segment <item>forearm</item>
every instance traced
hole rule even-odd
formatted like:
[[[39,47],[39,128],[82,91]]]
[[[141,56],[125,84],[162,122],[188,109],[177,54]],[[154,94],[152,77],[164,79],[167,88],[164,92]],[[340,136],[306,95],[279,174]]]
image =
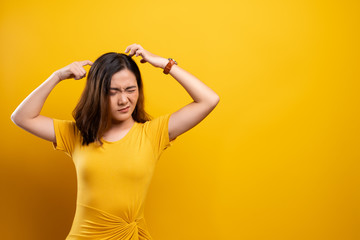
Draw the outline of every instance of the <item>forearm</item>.
[[[25,120],[34,118],[40,115],[41,110],[48,96],[53,89],[60,81],[57,75],[54,73],[37,88],[29,95],[27,96],[11,115],[11,119],[15,122],[20,122]]]
[[[202,103],[217,104],[219,100],[219,96],[210,88],[193,75],[188,72],[177,65],[173,65],[169,73],[172,77],[173,77],[182,85],[196,103]],[[168,59],[164,59],[164,63],[162,67],[162,69],[164,69],[169,60]]]

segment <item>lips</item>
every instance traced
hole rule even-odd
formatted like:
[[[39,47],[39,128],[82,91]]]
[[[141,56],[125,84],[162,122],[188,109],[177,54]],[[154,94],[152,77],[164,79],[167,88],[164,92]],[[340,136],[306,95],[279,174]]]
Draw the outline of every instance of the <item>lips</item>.
[[[129,108],[129,106],[118,110],[119,111],[124,110]]]

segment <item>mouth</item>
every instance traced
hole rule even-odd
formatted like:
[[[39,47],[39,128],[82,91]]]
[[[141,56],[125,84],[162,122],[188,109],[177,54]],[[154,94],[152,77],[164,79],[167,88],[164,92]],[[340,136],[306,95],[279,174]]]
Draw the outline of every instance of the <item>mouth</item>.
[[[123,112],[124,112],[128,111],[130,107],[128,105],[128,107],[121,109],[117,110]]]

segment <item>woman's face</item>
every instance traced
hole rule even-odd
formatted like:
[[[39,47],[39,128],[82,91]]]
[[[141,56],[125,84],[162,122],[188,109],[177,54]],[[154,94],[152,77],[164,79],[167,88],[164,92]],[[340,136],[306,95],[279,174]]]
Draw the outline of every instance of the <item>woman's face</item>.
[[[139,92],[137,83],[135,75],[131,71],[127,69],[123,69],[113,75],[111,81],[109,97],[110,105],[110,109],[112,118],[112,122],[115,123],[121,122],[128,119],[132,117],[132,113],[136,106],[138,98]],[[124,111],[119,111],[124,108],[128,108]]]

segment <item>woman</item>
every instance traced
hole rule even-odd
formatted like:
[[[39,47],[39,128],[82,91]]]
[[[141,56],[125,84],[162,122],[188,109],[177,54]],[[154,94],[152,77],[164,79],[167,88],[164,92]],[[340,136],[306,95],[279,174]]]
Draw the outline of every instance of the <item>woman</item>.
[[[110,52],[102,55],[93,63],[88,60],[73,63],[55,72],[20,104],[11,116],[12,121],[18,126],[39,137],[52,142],[54,149],[63,151],[72,158],[76,168],[78,184],[77,203],[76,211],[72,227],[66,239],[153,239],[148,231],[144,216],[144,204],[149,185],[157,162],[162,152],[180,135],[195,126],[209,114],[219,102],[219,96],[198,79],[178,66],[175,60],[161,57],[151,53],[138,44],[132,44],[124,51],[129,55]],[[133,55],[142,57],[140,63],[149,63],[155,67],[164,69],[164,74],[169,74],[181,84],[190,95],[194,101],[171,114],[165,114],[151,120],[148,114],[144,110],[143,84],[138,66],[132,59]],[[46,99],[54,87],[61,81],[73,78],[78,81],[86,76],[85,65],[91,65],[86,85],[79,102],[73,112],[74,121],[66,120],[61,120],[40,115],[41,110]]]

